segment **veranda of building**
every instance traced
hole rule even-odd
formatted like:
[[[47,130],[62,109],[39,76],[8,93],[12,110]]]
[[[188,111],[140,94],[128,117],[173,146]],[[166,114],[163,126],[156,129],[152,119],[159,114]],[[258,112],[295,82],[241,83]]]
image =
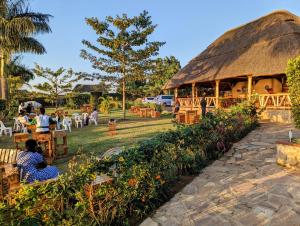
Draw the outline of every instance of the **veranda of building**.
[[[194,110],[200,109],[200,100],[203,95],[206,98],[208,107],[213,108],[225,108],[242,101],[255,95],[257,98],[257,106],[269,109],[283,109],[288,110],[291,106],[286,80],[285,69],[286,69],[288,60],[300,55],[300,18],[297,16],[287,11],[276,11],[263,17],[234,29],[228,31],[210,45],[200,54],[193,59],[164,86],[164,90],[174,90],[174,95],[180,102],[182,111],[191,109]]]

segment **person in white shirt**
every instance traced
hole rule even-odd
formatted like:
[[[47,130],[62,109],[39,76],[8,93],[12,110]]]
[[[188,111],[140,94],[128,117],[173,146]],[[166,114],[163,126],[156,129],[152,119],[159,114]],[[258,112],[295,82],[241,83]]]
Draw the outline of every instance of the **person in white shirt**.
[[[19,105],[18,110],[18,111],[21,115],[22,111],[24,111],[25,106],[23,102]]]
[[[21,111],[18,117],[18,121],[23,124],[26,125],[28,124],[28,120],[29,120],[28,116],[26,115],[24,111]]]
[[[90,119],[95,119],[96,122],[98,122],[98,113],[96,108],[94,108],[94,110],[90,115]]]
[[[50,130],[49,129],[50,121],[52,121],[49,116],[45,114],[45,110],[44,108],[40,108],[40,113],[39,115],[35,117],[36,121],[36,132],[39,133],[49,133]]]

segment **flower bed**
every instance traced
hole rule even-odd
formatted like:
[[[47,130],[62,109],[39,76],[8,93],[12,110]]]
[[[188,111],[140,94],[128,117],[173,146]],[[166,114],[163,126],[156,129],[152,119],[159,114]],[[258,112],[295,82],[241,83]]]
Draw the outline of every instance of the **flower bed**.
[[[196,125],[190,126],[179,126],[176,130],[158,134],[150,140],[144,141],[114,156],[100,160],[94,157],[86,158],[84,164],[77,166],[74,162],[70,164],[70,173],[61,176],[57,181],[41,186],[27,186],[11,197],[11,202],[3,202],[0,206],[0,224],[20,224],[79,225],[115,224],[119,225],[128,224],[128,218],[140,219],[168,199],[170,188],[181,175],[195,175],[212,161],[218,158],[231,147],[232,143],[242,138],[258,124],[252,108],[244,106],[233,109],[231,113],[218,112],[214,115],[209,113],[206,118]],[[105,173],[113,178],[113,182],[102,185],[94,191],[92,198],[87,195],[84,189],[85,185],[93,180],[99,173]]]

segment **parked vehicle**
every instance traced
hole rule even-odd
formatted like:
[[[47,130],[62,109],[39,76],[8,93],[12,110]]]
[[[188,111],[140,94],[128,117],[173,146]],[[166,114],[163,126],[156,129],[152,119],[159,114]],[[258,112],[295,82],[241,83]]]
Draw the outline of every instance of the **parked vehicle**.
[[[173,102],[173,95],[160,95],[155,98],[155,103],[159,105],[166,106],[172,106]]]
[[[142,102],[145,103],[155,103],[155,97],[147,97],[143,98]]]

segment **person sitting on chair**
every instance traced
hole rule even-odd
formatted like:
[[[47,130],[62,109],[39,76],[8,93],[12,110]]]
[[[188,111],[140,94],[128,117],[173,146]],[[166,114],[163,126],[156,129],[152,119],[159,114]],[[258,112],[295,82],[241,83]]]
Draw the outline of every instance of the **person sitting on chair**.
[[[21,180],[23,180],[28,183],[32,183],[35,181],[42,181],[54,178],[58,176],[59,172],[57,168],[53,166],[48,166],[42,154],[42,151],[35,140],[31,139],[30,139],[25,142],[25,150],[18,153],[17,160],[17,165],[20,170],[20,176]]]
[[[18,121],[25,125],[27,125],[29,121],[29,120],[28,116],[24,113],[26,112],[22,110],[19,115],[18,117]]]
[[[94,108],[94,110],[90,115],[89,119],[92,120],[90,119],[94,120],[93,119],[97,122],[98,122],[98,113],[96,108]]]
[[[53,121],[49,116],[45,114],[45,108],[41,107],[40,109],[40,113],[39,115],[35,117],[36,121],[36,132],[39,133],[49,133],[49,125],[54,122]]]

